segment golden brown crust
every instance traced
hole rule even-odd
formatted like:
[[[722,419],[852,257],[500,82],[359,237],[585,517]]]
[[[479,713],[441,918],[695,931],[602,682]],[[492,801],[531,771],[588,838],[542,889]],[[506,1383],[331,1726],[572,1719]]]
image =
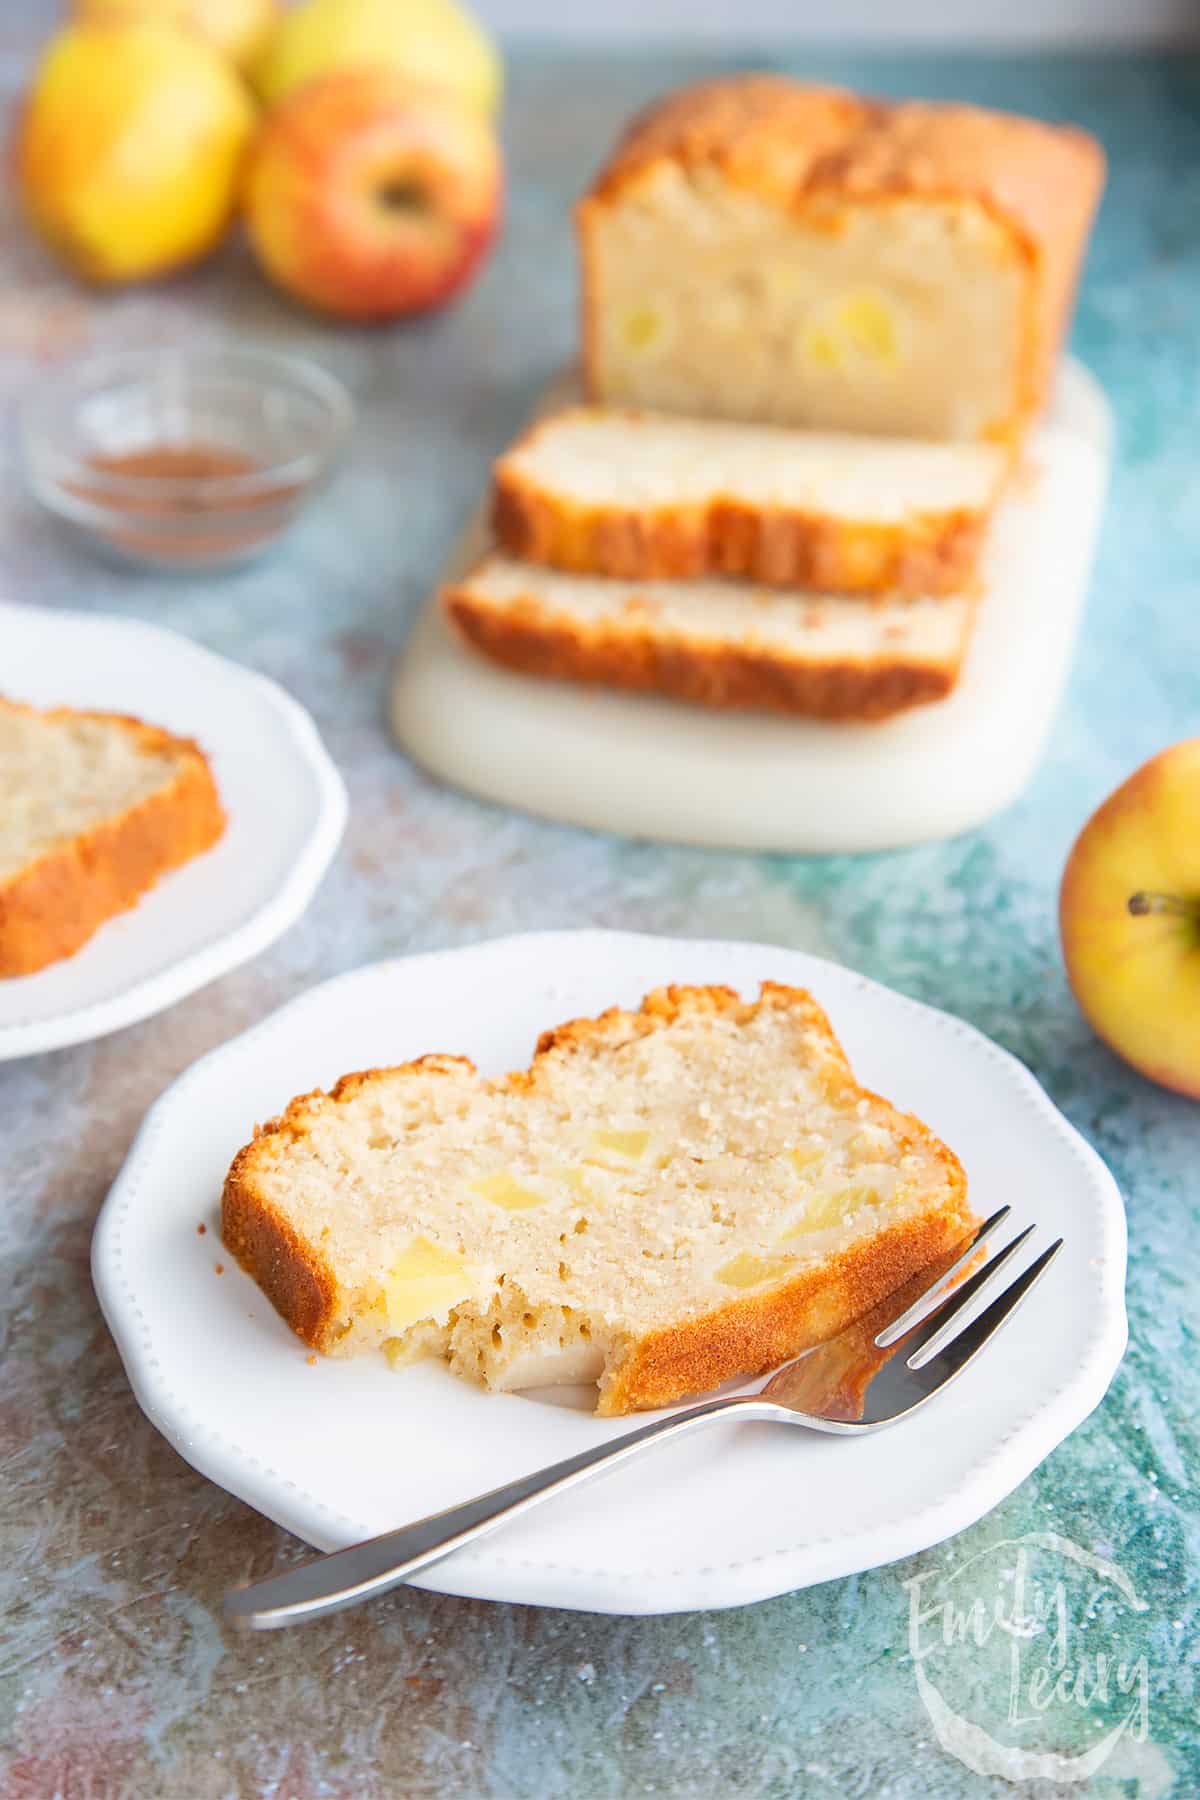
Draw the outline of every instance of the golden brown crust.
[[[329,1353],[346,1322],[339,1315],[339,1288],[334,1272],[316,1245],[301,1237],[264,1191],[259,1178],[260,1165],[308,1134],[313,1112],[327,1102],[343,1104],[383,1077],[410,1074],[474,1072],[474,1064],[465,1058],[431,1054],[394,1067],[366,1069],[342,1076],[328,1092],[318,1089],[293,1098],[281,1114],[255,1127],[251,1141],[236,1154],[225,1180],[222,1196],[222,1240],[242,1267],[253,1277],[291,1328],[315,1349]]]
[[[884,108],[848,91],[803,83],[766,72],[707,80],[667,94],[634,117],[585,196],[583,204],[610,202],[663,162],[676,164],[686,170],[715,166],[736,183],[754,188],[765,196],[786,203],[805,191],[825,157],[837,155]]]
[[[1104,179],[1105,159],[1099,142],[1082,130],[966,105],[910,101],[891,104],[762,74],[721,78],[673,93],[635,119],[576,210],[582,263],[583,348],[588,388],[594,392],[594,298],[589,243],[591,225],[610,205],[666,163],[688,170],[715,167],[731,182],[789,209],[832,216],[846,204],[910,201],[974,202],[1011,233],[1013,253],[1028,265],[1031,275],[1017,411],[1003,435],[1012,435],[1043,403],[1072,306],[1080,263]]]
[[[726,1014],[743,1024],[762,1006],[798,1013],[805,1029],[822,1040],[828,1060],[827,1081],[848,1103],[863,1099],[911,1144],[930,1154],[947,1177],[946,1201],[938,1208],[900,1222],[764,1294],[752,1294],[645,1337],[602,1384],[598,1413],[608,1416],[670,1404],[736,1377],[760,1374],[832,1336],[963,1239],[977,1221],[968,1206],[966,1176],[957,1158],[923,1122],[858,1084],[826,1014],[809,992],[767,981],[756,1002],[746,1002],[730,987],[669,986],[649,993],[636,1013],[613,1008],[596,1018],[575,1020],[542,1034],[534,1058],[599,1050],[646,1034],[686,1014]]]
[[[775,1009],[788,1012],[807,1030],[819,1038],[828,1061],[830,1078],[841,1084],[855,1085],[849,1063],[825,1012],[809,991],[764,979],[756,1000],[745,1001],[736,989],[723,984],[666,984],[647,993],[636,1010],[614,1006],[595,1016],[576,1018],[541,1032],[529,1070],[516,1072],[504,1078],[509,1085],[534,1077],[545,1058],[609,1049],[652,1033],[685,1017],[728,1016],[738,1024],[747,1024],[759,1011]]]
[[[744,1001],[737,990],[723,984],[669,984],[650,991],[635,1010],[612,1006],[599,1015],[576,1018],[542,1032],[537,1041],[534,1064],[554,1055],[568,1055],[610,1047],[647,1035],[686,1016],[729,1015],[739,1024],[747,1022],[762,1006],[785,1006],[801,1015],[806,1025],[832,1033],[825,1015],[807,991],[763,981],[757,1002]],[[833,1048],[840,1057],[840,1045],[833,1039]]]
[[[510,1073],[497,1083],[517,1090],[533,1088],[551,1058],[602,1053],[689,1015],[728,1015],[743,1024],[761,1008],[785,1009],[823,1044],[826,1081],[848,1101],[865,1100],[912,1144],[931,1154],[948,1180],[942,1205],[851,1247],[833,1260],[763,1294],[743,1296],[720,1308],[650,1335],[634,1346],[602,1386],[598,1411],[608,1415],[667,1404],[740,1375],[760,1373],[837,1332],[967,1234],[975,1221],[966,1200],[966,1178],[957,1157],[921,1123],[858,1085],[824,1011],[807,991],[766,981],[756,1001],[745,1001],[730,987],[671,985],[649,992],[635,1011],[614,1007],[595,1017],[574,1019],[542,1033],[528,1068]],[[222,1205],[222,1240],[300,1337],[317,1350],[332,1351],[348,1321],[340,1317],[337,1279],[317,1246],[301,1238],[263,1190],[258,1168],[308,1133],[315,1109],[350,1101],[384,1075],[475,1073],[469,1059],[432,1055],[391,1069],[362,1071],[343,1077],[327,1095],[320,1090],[295,1098],[278,1118],[266,1122],[235,1158],[225,1182]]]
[[[126,715],[78,712],[67,707],[41,715],[55,721],[87,716],[128,733],[144,755],[171,755],[181,763],[176,776],[139,803],[32,862],[0,886],[0,978],[27,975],[77,952],[107,920],[132,907],[163,875],[210,848],[224,833],[225,817],[208,763],[198,744]],[[6,710],[34,713],[36,709],[1,700]]]
[[[222,1195],[222,1239],[241,1266],[251,1274],[278,1312],[304,1341],[317,1349],[329,1349],[336,1316],[338,1285],[332,1270],[315,1246],[300,1236],[261,1188],[255,1177],[259,1134],[238,1153],[227,1175]],[[269,1134],[282,1121],[271,1121],[262,1131]]]
[[[481,594],[468,577],[443,589],[442,600],[448,614],[468,641],[493,660],[522,673],[657,693],[718,708],[766,710],[840,722],[881,720],[910,708],[944,699],[957,683],[975,610],[965,606],[963,633],[954,653],[939,663],[908,655],[900,639],[877,659],[791,655],[779,648],[693,638],[672,632],[646,607],[629,606],[621,614],[584,624],[550,610],[533,592],[498,606]]]
[[[632,580],[683,580],[714,576],[741,578],[766,585],[828,593],[889,594],[910,597],[953,595],[967,588],[974,576],[991,505],[907,516],[892,522],[844,519],[780,504],[760,507],[718,492],[699,507],[675,504],[620,506],[579,504],[533,484],[515,459],[552,420],[536,423],[493,468],[492,529],[498,545],[513,557],[574,573]]]
[[[645,1338],[602,1386],[597,1413],[610,1416],[667,1405],[708,1390],[728,1380],[762,1374],[841,1332],[862,1314],[966,1237],[975,1221],[966,1203],[965,1178],[954,1162],[960,1179],[938,1212],[927,1212],[848,1247],[843,1253],[764,1295],[751,1295]]]

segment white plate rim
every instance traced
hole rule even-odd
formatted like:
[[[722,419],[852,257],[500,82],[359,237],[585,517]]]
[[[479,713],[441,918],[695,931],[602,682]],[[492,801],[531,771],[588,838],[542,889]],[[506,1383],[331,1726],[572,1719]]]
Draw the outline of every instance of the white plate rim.
[[[9,620],[22,630],[66,626],[74,632],[124,636],[153,646],[161,654],[206,668],[231,686],[241,686],[261,706],[273,712],[284,727],[293,750],[314,780],[317,808],[306,842],[279,888],[238,925],[153,974],[133,982],[119,994],[87,1006],[68,1009],[47,1018],[0,1025],[0,1062],[33,1055],[100,1038],[159,1012],[252,959],[279,938],[303,914],[325,874],[341,841],[349,811],[345,785],[307,710],[272,679],[244,667],[173,630],[144,620],[58,608],[49,610],[0,601],[0,634]]]
[[[855,984],[877,1004],[895,1005],[933,1028],[952,1031],[1001,1070],[1044,1124],[1067,1144],[1093,1184],[1102,1238],[1102,1301],[1087,1351],[1053,1399],[1039,1398],[1016,1428],[954,1490],[854,1537],[833,1534],[748,1557],[673,1570],[593,1569],[502,1553],[503,1533],[424,1572],[412,1585],[450,1594],[629,1615],[718,1608],[746,1604],[893,1562],[933,1547],[970,1526],[1010,1494],[1102,1401],[1129,1341],[1124,1292],[1127,1238],[1124,1204],[1113,1174],[1019,1059],[966,1021],[808,951],[738,939],[689,939],[598,929],[516,933],[368,964],[315,985],[191,1064],[151,1106],[96,1220],[91,1257],[92,1281],[136,1398],[148,1418],[194,1468],[284,1528],[320,1548],[337,1548],[364,1533],[361,1526],[230,1440],[195,1414],[164,1380],[138,1300],[122,1274],[122,1235],[136,1181],[189,1085],[227,1052],[250,1043],[309,1009],[327,1004],[331,994],[406,964],[489,955],[502,946],[595,941],[597,948],[618,939],[661,946],[663,955],[734,947],[808,966],[818,982],[822,975]],[[624,1581],[622,1600],[614,1605],[610,1594],[616,1579]]]

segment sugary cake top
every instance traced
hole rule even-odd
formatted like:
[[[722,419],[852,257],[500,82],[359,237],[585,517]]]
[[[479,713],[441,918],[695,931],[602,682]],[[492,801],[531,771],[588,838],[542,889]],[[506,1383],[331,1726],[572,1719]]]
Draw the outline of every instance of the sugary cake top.
[[[1103,182],[1104,160],[1100,145],[1085,131],[971,106],[914,101],[887,103],[766,73],[713,80],[670,94],[635,118],[585,198],[585,204],[611,202],[667,163],[689,172],[706,167],[721,171],[727,179],[785,205],[821,200],[923,197],[977,201],[1009,224],[1029,247],[1048,241],[1064,219],[1082,218],[1085,229]]]

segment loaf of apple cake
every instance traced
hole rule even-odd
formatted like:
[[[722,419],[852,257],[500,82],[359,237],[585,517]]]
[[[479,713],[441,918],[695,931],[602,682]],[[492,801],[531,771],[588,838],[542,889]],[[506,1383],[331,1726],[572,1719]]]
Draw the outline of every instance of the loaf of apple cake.
[[[673,94],[636,119],[578,208],[585,375],[592,399],[697,415],[919,437],[1015,439],[1044,401],[1065,330],[1105,166],[1099,145],[1082,131],[965,105],[880,102],[770,74],[716,80]]]

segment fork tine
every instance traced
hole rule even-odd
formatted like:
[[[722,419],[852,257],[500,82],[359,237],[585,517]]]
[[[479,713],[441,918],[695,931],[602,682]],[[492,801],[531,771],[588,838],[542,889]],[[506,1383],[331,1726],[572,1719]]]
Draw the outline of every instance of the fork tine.
[[[877,1347],[886,1348],[897,1342],[929,1312],[932,1303],[949,1285],[955,1275],[973,1256],[979,1247],[1010,1214],[1012,1208],[1006,1203],[980,1225],[951,1264],[940,1272],[933,1282],[873,1339]]]
[[[943,1349],[922,1364],[920,1374],[928,1392],[933,1392],[958,1373],[993,1336],[1023,1301],[1064,1245],[1061,1237],[1054,1242]]]
[[[1037,1227],[1032,1223],[991,1257],[968,1279],[955,1289],[925,1322],[924,1328],[913,1342],[906,1360],[910,1368],[918,1368],[932,1357],[952,1333],[954,1322],[984,1288],[990,1286],[996,1276]]]

